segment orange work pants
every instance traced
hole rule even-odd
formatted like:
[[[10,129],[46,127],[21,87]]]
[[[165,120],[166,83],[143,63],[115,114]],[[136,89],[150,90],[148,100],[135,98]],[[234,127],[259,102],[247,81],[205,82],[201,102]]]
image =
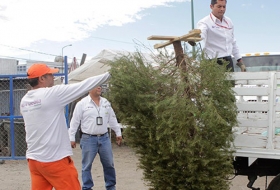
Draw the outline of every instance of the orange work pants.
[[[28,164],[31,176],[31,189],[34,190],[52,190],[54,186],[55,190],[80,190],[81,188],[80,183],[78,179],[78,173],[70,156],[69,156],[60,160],[52,162],[40,162],[35,160],[29,159],[28,160]]]

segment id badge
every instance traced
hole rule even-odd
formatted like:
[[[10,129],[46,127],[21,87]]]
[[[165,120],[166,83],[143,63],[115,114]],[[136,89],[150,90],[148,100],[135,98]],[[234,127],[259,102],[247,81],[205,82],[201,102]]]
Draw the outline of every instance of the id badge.
[[[103,121],[102,117],[97,117],[96,120],[97,125],[103,125]]]

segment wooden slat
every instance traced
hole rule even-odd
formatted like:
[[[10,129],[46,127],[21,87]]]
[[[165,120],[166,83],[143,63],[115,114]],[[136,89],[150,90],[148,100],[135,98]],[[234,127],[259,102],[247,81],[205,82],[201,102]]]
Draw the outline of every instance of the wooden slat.
[[[191,37],[186,37],[179,40],[183,41],[201,41],[202,39],[200,35],[198,34],[196,35],[195,35]]]
[[[260,113],[256,112],[258,113],[247,113],[247,117],[251,119],[268,119],[268,115],[265,113]]]
[[[153,35],[149,37],[146,39],[151,40],[172,40],[178,37],[176,36],[165,36]]]
[[[269,91],[269,88],[263,87],[252,87],[248,88],[244,87],[246,88],[233,88],[233,91],[239,96],[267,96]]]
[[[280,96],[280,89],[279,86],[276,90],[276,96]]]
[[[249,80],[248,83],[248,85],[268,85],[270,81],[268,80]]]
[[[202,30],[196,29],[192,29],[194,30],[189,31],[189,33],[185,35],[179,37],[177,36],[169,36],[153,35],[147,38],[149,40],[170,40],[168,41],[163,43],[157,44],[154,45],[155,50],[156,49],[164,47],[169,45],[173,43],[173,42],[180,41],[195,41],[193,42],[201,41],[202,39],[200,35],[201,31]]]
[[[267,137],[259,135],[248,135],[242,134],[240,135],[236,135],[234,141],[234,145],[238,148],[242,147],[253,148],[265,148],[266,146],[267,141]]]
[[[202,40],[202,38],[198,37],[188,37],[190,38],[182,39],[181,40],[181,41],[185,41],[186,42],[190,41],[197,42]]]
[[[192,41],[191,37],[195,37],[197,41],[198,39],[199,41],[198,36],[198,34],[200,38],[200,35],[196,32],[193,32],[189,33],[185,35],[178,37],[175,38],[166,42],[159,44],[155,44],[154,47],[156,49],[164,47],[169,45],[176,41],[181,41],[183,38],[185,42],[186,41]],[[189,38],[190,40],[187,39]],[[200,39],[201,41],[201,38]]]
[[[238,119],[238,127],[248,127],[253,126],[257,128],[266,127],[268,126],[268,122],[267,118],[266,120],[261,119],[263,120],[258,119],[260,120],[255,119],[257,120],[249,119]]]
[[[265,158],[272,159],[270,158],[276,159],[280,159],[280,150],[274,149],[264,149],[263,147],[261,148],[257,148],[251,149],[253,148],[247,148],[243,147],[241,148],[237,148],[235,153],[233,154],[236,156],[256,158]]]
[[[228,78],[232,80],[253,80],[251,79],[260,80],[267,80],[269,77],[269,72],[235,72],[233,73],[229,73]]]
[[[279,102],[278,103],[277,102],[275,106],[275,110],[276,112],[280,112],[280,106]],[[278,113],[278,114],[279,114],[280,113]]]
[[[242,85],[240,84],[244,85],[247,85],[248,84],[248,80],[235,80],[235,84],[238,85]]]
[[[240,85],[238,84],[247,85],[268,85],[269,83],[269,81],[267,80],[235,80],[235,84]]]
[[[260,112],[252,111],[244,110],[246,111],[239,111],[237,116],[238,120],[247,120],[245,119],[252,120],[268,120],[268,116],[267,113],[263,113],[259,111]]]
[[[199,33],[200,35],[201,31],[200,29],[193,29],[188,32],[190,33]]]
[[[267,135],[267,131],[268,127],[258,127],[252,126],[254,127],[248,127],[248,134],[254,135],[258,135],[265,136]]]
[[[280,126],[280,121],[278,120],[275,121],[275,126]]]
[[[280,135],[278,134],[276,135],[275,136],[274,141],[275,149],[280,149]]]
[[[238,111],[258,111],[256,112],[268,111],[268,103],[262,102],[258,103],[258,102],[251,103],[243,102],[241,103],[237,102],[236,104]]]

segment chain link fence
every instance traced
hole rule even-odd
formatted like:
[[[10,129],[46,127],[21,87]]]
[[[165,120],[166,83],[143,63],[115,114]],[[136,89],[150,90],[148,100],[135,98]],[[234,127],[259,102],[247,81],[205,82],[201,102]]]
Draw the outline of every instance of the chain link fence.
[[[25,159],[26,152],[27,148],[26,141],[26,135],[24,123],[23,119],[20,113],[20,102],[22,98],[27,92],[30,88],[27,80],[26,75],[0,75],[0,161],[9,159],[13,160],[18,159]],[[68,125],[71,118],[73,111],[75,107],[76,101],[73,101],[69,106],[66,106],[66,118]],[[108,85],[103,85],[102,87],[103,93],[108,95]],[[76,141],[79,142],[80,138],[77,133],[76,137]],[[58,76],[65,75],[60,74],[56,76]]]
[[[0,61],[1,70],[0,71],[0,164],[5,160],[11,159],[12,160],[21,159],[25,159],[26,152],[27,148],[26,141],[26,135],[24,122],[20,112],[20,103],[22,98],[31,88],[28,83],[26,73],[26,68],[36,62],[30,61],[25,65],[18,65],[18,60],[5,59],[1,58]],[[62,68],[61,72],[54,74],[55,77],[64,78],[67,85],[68,81],[68,70],[67,55],[64,58],[64,65]],[[42,62],[52,67],[54,66],[60,68],[62,62]],[[68,124],[68,114],[69,116],[68,105],[65,109],[66,113],[66,121]]]
[[[26,93],[28,89],[27,80],[24,75],[21,77],[17,75],[13,76],[13,75],[6,76],[4,75],[0,75],[0,136],[0,159],[25,159],[26,148],[25,131],[24,123],[22,117],[20,113],[20,102],[22,98]]]

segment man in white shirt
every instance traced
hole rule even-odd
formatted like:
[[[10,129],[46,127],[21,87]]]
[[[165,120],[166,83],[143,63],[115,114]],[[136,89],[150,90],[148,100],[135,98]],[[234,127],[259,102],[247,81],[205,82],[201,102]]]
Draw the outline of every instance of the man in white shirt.
[[[197,28],[201,30],[201,37],[203,38],[204,46],[204,51],[207,57],[211,59],[218,58],[217,63],[221,65],[223,64],[223,60],[230,64],[227,65],[227,69],[231,69],[232,72],[234,72],[234,67],[233,62],[231,56],[233,55],[237,61],[237,65],[240,67],[242,72],[246,72],[246,68],[242,61],[241,54],[240,56],[238,45],[237,47],[236,41],[234,37],[234,26],[230,18],[224,16],[226,10],[226,6],[227,0],[211,0],[210,8],[212,9],[212,12],[207,16],[200,20],[197,25]]]
[[[58,85],[54,86],[54,78],[53,73],[58,72],[58,69],[49,68],[47,65],[38,63],[32,65],[27,72],[28,82],[32,87],[21,100],[20,106],[20,110],[24,120],[26,133],[27,150],[26,155],[31,176],[31,190],[50,190],[54,188],[57,190],[80,190],[81,188],[78,178],[78,173],[70,156],[73,154],[69,139],[65,117],[64,109],[66,105],[80,97],[91,89],[104,83],[110,78],[110,74],[106,73],[101,75],[89,78],[79,83],[67,85]]]
[[[116,142],[120,145],[122,138],[121,129],[119,125],[115,114],[111,106],[110,102],[106,99],[100,96],[102,91],[101,85],[89,91],[89,95],[85,97],[80,101],[76,104],[70,124],[69,133],[72,148],[76,147],[75,139],[75,135],[77,131],[79,125],[81,125],[82,137],[80,141],[80,146],[82,150],[82,177],[83,183],[82,190],[91,190],[94,185],[91,173],[92,165],[95,157],[98,153],[103,167],[104,177],[106,190],[115,190],[116,180],[116,175],[114,166],[112,149],[110,137],[108,133],[108,123],[112,130],[116,133]]]

